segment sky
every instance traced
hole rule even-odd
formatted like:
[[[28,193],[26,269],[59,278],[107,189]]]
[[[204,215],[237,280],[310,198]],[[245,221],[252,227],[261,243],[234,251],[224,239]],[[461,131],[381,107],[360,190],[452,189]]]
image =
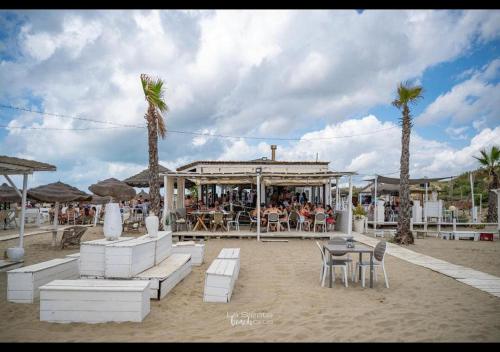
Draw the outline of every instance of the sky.
[[[423,98],[410,107],[414,122],[410,145],[410,177],[453,176],[480,166],[473,157],[482,149],[500,144],[500,11],[365,10],[221,11],[37,10],[33,11],[0,11],[0,154],[36,160],[57,165],[57,172],[36,172],[29,180],[29,187],[62,180],[87,192],[90,184],[111,177],[124,179],[146,168],[148,161],[147,134],[144,117],[147,107],[139,77],[142,72],[163,79],[166,87],[165,98],[170,110],[164,115],[168,132],[164,140],[159,140],[159,163],[172,169],[196,160],[248,160],[270,155],[270,144],[277,144],[277,160],[328,160],[332,171],[358,171],[354,184],[362,184],[363,176],[376,174],[398,177],[401,148],[400,111],[392,105],[398,84],[403,81],[424,86]]]

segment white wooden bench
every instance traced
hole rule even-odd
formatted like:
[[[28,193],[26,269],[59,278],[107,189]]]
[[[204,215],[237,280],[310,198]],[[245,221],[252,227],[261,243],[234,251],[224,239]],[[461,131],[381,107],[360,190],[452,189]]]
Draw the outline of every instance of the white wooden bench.
[[[217,259],[221,259],[234,260],[236,263],[236,274],[235,279],[238,279],[239,275],[240,265],[240,248],[223,248],[219,253],[217,257]]]
[[[162,262],[171,254],[172,250],[172,231],[159,231],[157,238],[152,238],[147,235],[142,236],[137,238],[150,239],[155,240],[155,266]]]
[[[7,300],[11,302],[20,303],[33,303],[35,299],[39,297],[39,287],[56,279],[75,279],[79,278],[78,262],[78,258],[59,258],[32,265],[11,270],[7,272]]]
[[[79,253],[75,253],[67,255],[66,254],[66,258],[75,258],[77,259],[78,269],[78,273],[80,273],[80,259],[81,253],[77,252]]]
[[[193,241],[184,241],[182,242],[178,242],[172,245],[172,254],[180,253],[183,254],[190,254],[191,256],[192,265],[199,266],[203,264],[204,260],[205,244],[197,243]]]
[[[63,323],[78,322],[91,323],[114,322],[140,322],[150,313],[149,281],[129,280],[109,280],[92,279],[88,280],[56,280],[40,287],[40,321]]]
[[[204,302],[222,302],[226,303],[230,301],[235,283],[236,279],[236,260],[215,259],[207,270],[205,275],[204,298],[203,297]]]
[[[121,237],[116,240],[111,241],[104,239],[83,242],[80,246],[80,275],[83,277],[104,278],[105,272],[105,247],[108,245],[134,239],[134,237]]]
[[[166,296],[168,292],[172,289],[191,272],[191,258],[189,254],[172,254],[158,265],[151,268],[137,275],[134,279],[143,280],[148,280],[150,283],[150,298],[159,300]]]
[[[479,241],[479,234],[478,232],[470,231],[453,231],[453,236],[455,240],[461,240],[459,239],[464,238],[468,239],[473,238],[475,242],[476,241]]]
[[[156,240],[148,237],[137,238],[130,240],[116,243],[105,246],[105,278],[131,278],[155,265],[155,256]]]

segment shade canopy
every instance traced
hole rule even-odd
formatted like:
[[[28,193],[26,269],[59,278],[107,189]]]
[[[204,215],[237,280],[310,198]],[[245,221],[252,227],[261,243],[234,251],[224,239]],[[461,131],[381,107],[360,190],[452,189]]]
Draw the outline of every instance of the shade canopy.
[[[32,199],[43,202],[62,202],[81,201],[90,200],[92,196],[78,189],[77,188],[61,182],[58,182],[40,186],[30,189],[27,192],[28,196]]]
[[[7,175],[26,174],[30,174],[36,171],[56,171],[56,167],[53,165],[32,160],[18,158],[1,155],[0,158],[0,174]]]
[[[0,187],[0,202],[20,202],[21,198],[14,188],[10,186],[5,183],[3,183]],[[23,190],[19,190],[20,193]]]
[[[110,196],[103,197],[93,194],[91,199],[89,202],[93,204],[100,205],[109,203],[112,201],[112,197]]]
[[[409,179],[409,184],[412,185],[418,185],[441,180],[450,178],[452,177],[441,177],[439,178],[427,178]],[[378,184],[379,183],[390,184],[395,185],[399,185],[400,183],[400,179],[398,178],[391,178],[383,176],[377,175],[379,176],[376,176]],[[371,179],[374,180],[376,179]]]
[[[136,193],[135,189],[124,182],[114,178],[111,178],[104,180],[90,186],[89,190],[95,194],[102,197],[110,196],[117,200],[129,200],[135,197]]]
[[[149,187],[149,168],[147,168],[139,173],[128,178],[122,181],[124,182],[130,186],[135,187]],[[159,167],[159,173],[163,173],[170,172],[170,170],[162,165],[158,165]],[[162,177],[160,177],[160,187],[164,187],[164,182]]]

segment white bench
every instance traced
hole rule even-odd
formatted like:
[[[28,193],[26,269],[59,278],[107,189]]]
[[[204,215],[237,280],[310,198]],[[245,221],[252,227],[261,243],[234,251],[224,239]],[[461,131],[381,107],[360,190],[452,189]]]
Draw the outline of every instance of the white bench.
[[[66,258],[75,258],[77,259],[78,269],[79,274],[80,272],[80,259],[81,253],[77,252],[78,253],[74,253],[72,254],[66,255]]]
[[[155,265],[157,265],[163,261],[171,254],[172,250],[172,231],[159,231],[157,238],[151,238],[147,234],[137,238],[150,239],[155,240]]]
[[[217,257],[217,259],[222,259],[233,260],[236,262],[236,266],[235,271],[236,269],[236,274],[235,279],[238,279],[239,275],[240,265],[240,248],[223,248],[219,253]]]
[[[110,241],[106,239],[102,239],[83,242],[80,246],[80,275],[83,277],[91,277],[104,278],[105,272],[105,247],[111,244],[117,243],[134,239],[134,237],[121,237],[116,240]]]
[[[155,256],[156,240],[148,237],[137,238],[127,241],[120,242],[108,245],[104,247],[105,251],[105,278],[131,278],[155,265]]]
[[[473,237],[474,241],[479,241],[479,234],[478,232],[470,231],[453,231],[453,235],[455,240],[460,240],[461,238],[465,238],[469,239]]]
[[[151,268],[137,275],[134,279],[143,280],[148,280],[150,283],[150,298],[159,300],[166,296],[168,292],[172,289],[191,272],[191,258],[189,254],[175,254],[171,255],[158,265]]]
[[[236,260],[215,259],[207,270],[205,275],[204,298],[203,297],[204,302],[222,302],[226,303],[230,301],[235,283],[236,279]]]
[[[199,266],[203,264],[204,260],[205,244],[197,244],[193,241],[185,241],[181,242],[178,242],[172,245],[172,254],[178,254],[176,253],[186,254],[190,254],[191,256],[192,265]]]
[[[56,279],[75,279],[79,278],[78,262],[78,258],[59,258],[32,265],[11,270],[7,272],[7,300],[11,302],[20,303],[33,303],[35,299],[39,297],[39,287]]]
[[[40,321],[63,323],[78,322],[91,323],[114,322],[140,322],[150,313],[149,281],[125,280],[108,280],[93,279],[89,280],[56,280],[40,287]]]

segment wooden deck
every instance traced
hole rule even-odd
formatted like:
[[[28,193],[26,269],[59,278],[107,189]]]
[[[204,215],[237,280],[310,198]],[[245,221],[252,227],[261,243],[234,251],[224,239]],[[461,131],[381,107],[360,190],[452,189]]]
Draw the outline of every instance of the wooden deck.
[[[172,233],[173,238],[177,237],[179,240],[190,239],[203,239],[207,240],[211,238],[233,238],[248,239],[257,238],[257,235],[255,231],[243,230],[240,231],[233,230],[229,231],[218,231],[214,232],[208,231],[181,231]],[[271,233],[261,232],[260,238],[288,238],[311,239],[328,239],[332,236],[346,235],[344,233],[339,231],[319,232],[298,231],[292,230],[291,231],[269,232]]]
[[[387,254],[391,255],[397,258],[432,270],[453,278],[458,281],[481,290],[497,297],[500,297],[500,278],[489,274],[466,267],[454,264],[429,256],[415,252],[392,243],[387,243]],[[354,232],[353,236],[355,240],[373,247],[379,242],[379,239],[373,238]]]

